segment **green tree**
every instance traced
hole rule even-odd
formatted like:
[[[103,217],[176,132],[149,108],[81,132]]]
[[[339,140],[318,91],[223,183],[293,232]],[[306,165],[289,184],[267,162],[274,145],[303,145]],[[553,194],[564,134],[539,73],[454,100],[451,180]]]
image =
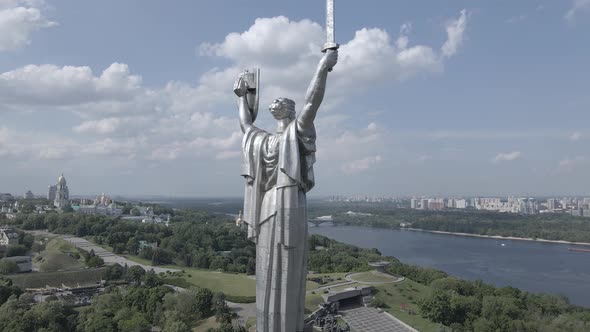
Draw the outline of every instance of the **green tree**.
[[[25,246],[21,245],[12,245],[8,246],[5,252],[5,257],[22,256],[26,254],[27,250],[27,249]]]
[[[444,291],[438,290],[434,290],[430,296],[418,302],[421,311],[423,316],[435,322],[445,324],[443,325],[448,325],[452,323],[452,318],[451,303],[451,297],[449,293]]]
[[[158,286],[162,284],[162,282],[153,269],[148,270],[143,278],[143,281],[146,287],[150,288]]]
[[[118,321],[117,326],[119,332],[149,332],[151,329],[151,325],[142,314],[138,312],[134,312],[131,316],[125,318]]]
[[[519,307],[516,299],[510,297],[500,296],[487,296],[483,298],[482,305],[482,311],[481,315],[486,321],[483,325],[491,327],[491,331],[509,331],[514,330],[512,327],[512,322],[520,318],[523,313]],[[483,323],[481,320],[479,324]]]
[[[99,267],[104,265],[104,260],[101,258],[95,255],[96,256],[91,256],[87,261],[86,259],[86,263],[88,267]]]
[[[225,296],[222,292],[216,292],[213,297],[211,303],[211,309],[214,313],[217,321],[225,322],[230,321],[231,323],[232,313],[226,301]]]
[[[23,292],[24,291],[20,288],[12,285],[12,280],[7,278],[0,278],[0,305],[6,302],[13,295],[17,297],[20,296]]]
[[[39,255],[41,252],[41,251],[45,250],[45,244],[44,244],[40,242],[36,241],[32,244],[31,249],[32,252],[37,252]]]
[[[35,241],[34,238],[34,236],[30,234],[22,232],[20,238],[19,243],[23,245],[25,248],[30,249]]]
[[[200,288],[196,291],[195,295],[195,304],[196,308],[199,313],[201,318],[209,317],[213,314],[212,310],[212,306],[213,294],[211,290],[207,288]]]
[[[6,259],[0,259],[0,274],[11,274],[15,273],[19,271],[19,269],[17,265],[14,261]]]
[[[169,316],[166,320],[163,328],[163,332],[188,332],[192,331],[192,330],[189,325],[182,320],[169,315]],[[177,312],[173,311],[169,313],[173,313],[177,314]]]
[[[35,211],[35,206],[32,202],[24,201],[20,201],[19,204],[19,212],[24,213],[22,214],[27,214],[31,213]]]
[[[133,255],[137,255],[138,251],[138,239],[135,237],[131,237],[127,242],[126,247],[125,247],[128,252]]]
[[[140,284],[141,281],[146,272],[145,271],[141,266],[136,265],[130,267],[127,272],[127,276],[129,280],[134,282],[138,284]]]
[[[124,272],[123,268],[120,264],[116,263],[113,265],[109,266],[105,269],[103,273],[102,278],[106,280],[118,280],[122,278]]]

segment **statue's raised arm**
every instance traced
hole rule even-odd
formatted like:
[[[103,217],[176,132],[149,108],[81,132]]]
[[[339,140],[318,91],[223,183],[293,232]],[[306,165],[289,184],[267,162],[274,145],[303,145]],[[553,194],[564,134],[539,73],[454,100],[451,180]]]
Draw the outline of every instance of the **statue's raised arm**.
[[[244,72],[238,78],[234,86],[234,91],[238,98],[238,105],[240,124],[241,129],[245,133],[248,128],[252,126],[254,121],[253,116],[248,101],[248,91],[249,87],[246,79],[244,79]]]
[[[324,97],[327,78],[328,74],[336,64],[338,60],[338,53],[337,49],[328,49],[320,61],[307,91],[304,105],[302,110],[297,118],[297,125],[301,128],[308,128],[312,126],[321,103]]]

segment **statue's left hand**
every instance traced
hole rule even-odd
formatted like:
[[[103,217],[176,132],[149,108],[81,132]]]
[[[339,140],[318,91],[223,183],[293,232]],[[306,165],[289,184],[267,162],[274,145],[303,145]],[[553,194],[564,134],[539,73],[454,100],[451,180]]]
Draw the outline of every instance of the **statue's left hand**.
[[[234,92],[238,97],[242,97],[246,95],[247,94],[248,86],[243,74],[240,74],[234,85]]]
[[[328,49],[321,60],[324,67],[325,68],[331,71],[333,67],[337,64],[338,60],[338,50],[336,49]]]

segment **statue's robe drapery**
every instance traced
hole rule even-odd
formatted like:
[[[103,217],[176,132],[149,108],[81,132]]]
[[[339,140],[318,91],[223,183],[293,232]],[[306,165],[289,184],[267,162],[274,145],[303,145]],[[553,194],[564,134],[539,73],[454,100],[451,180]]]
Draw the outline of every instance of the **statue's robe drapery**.
[[[246,129],[243,141],[243,156],[242,175],[246,178],[244,212],[243,219],[248,225],[248,237],[256,242],[256,282],[257,332],[286,332],[303,331],[305,291],[307,267],[307,231],[306,194],[314,185],[313,165],[315,161],[315,146],[316,134],[313,125],[308,128],[302,128],[293,120],[283,133],[271,134],[253,126]]]

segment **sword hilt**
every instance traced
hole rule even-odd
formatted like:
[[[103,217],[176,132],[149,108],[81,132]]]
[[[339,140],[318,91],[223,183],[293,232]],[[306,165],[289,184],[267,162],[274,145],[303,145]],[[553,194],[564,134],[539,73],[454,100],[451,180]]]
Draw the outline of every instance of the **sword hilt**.
[[[338,43],[330,42],[326,42],[324,45],[323,49],[322,47],[322,52],[325,53],[329,50],[336,50],[338,49],[340,45]],[[332,72],[333,68],[329,68],[328,71],[331,72]]]
[[[333,49],[331,50],[336,50],[338,49],[340,45],[338,43],[332,42],[326,42],[323,47],[322,50],[323,54],[324,53],[328,50]]]

